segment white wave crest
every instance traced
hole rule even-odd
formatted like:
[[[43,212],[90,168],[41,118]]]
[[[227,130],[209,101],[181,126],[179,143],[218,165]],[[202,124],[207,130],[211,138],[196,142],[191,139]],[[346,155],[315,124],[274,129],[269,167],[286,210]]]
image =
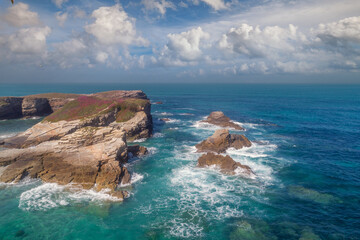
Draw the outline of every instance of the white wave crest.
[[[158,133],[154,133],[153,136],[155,138],[165,137],[164,136],[164,134],[162,133],[156,132]]]
[[[148,139],[144,138],[139,139],[132,141],[134,142],[144,142]]]
[[[168,112],[162,112],[160,113],[156,112],[155,115],[166,116],[173,116],[173,114]]]
[[[4,139],[12,137],[16,135],[18,133],[10,133],[6,134],[0,135],[0,139]]]
[[[19,208],[28,211],[45,211],[50,209],[73,204],[85,202],[91,202],[101,204],[105,201],[109,201],[116,202],[122,200],[108,194],[110,190],[105,189],[99,192],[92,190],[85,190],[81,188],[70,185],[59,185],[55,183],[45,183],[41,185],[24,192],[20,195]]]
[[[129,186],[137,182],[141,181],[144,177],[144,176],[138,173],[134,172],[131,175],[131,179],[130,183],[126,184],[121,184],[120,187],[124,187]]]

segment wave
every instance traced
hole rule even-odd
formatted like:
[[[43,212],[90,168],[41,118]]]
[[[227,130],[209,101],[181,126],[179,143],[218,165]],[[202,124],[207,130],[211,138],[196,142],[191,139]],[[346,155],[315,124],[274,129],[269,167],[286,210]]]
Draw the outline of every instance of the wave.
[[[233,176],[220,173],[215,167],[205,168],[196,168],[197,159],[202,153],[197,153],[195,146],[183,146],[175,147],[174,155],[173,159],[182,161],[183,165],[178,168],[173,170],[170,179],[171,188],[181,196],[173,200],[181,211],[180,216],[190,214],[191,219],[215,220],[224,221],[224,219],[243,216],[243,208],[251,207],[251,203],[245,199],[250,199],[260,202],[267,202],[266,197],[264,193],[267,186],[274,184],[276,180],[273,173],[273,169],[262,159],[272,159],[270,151],[274,151],[277,145],[264,145],[257,144],[252,147],[239,150],[231,149],[226,153],[232,156],[234,160],[250,166],[256,174],[256,177],[248,178],[238,177],[243,175],[240,168],[237,171],[237,175]],[[189,219],[175,216],[173,221],[169,222],[170,233],[174,236],[182,238],[196,238],[201,236],[204,231],[202,221],[196,222],[189,221]],[[251,157],[247,156],[251,151],[254,155]],[[254,214],[261,214],[261,212],[256,213],[256,208]]]
[[[186,116],[192,116],[196,114],[188,113],[180,113],[177,115]]]
[[[144,177],[145,176],[138,173],[133,172],[132,174],[131,172],[131,179],[130,183],[126,184],[121,184],[120,187],[124,187],[129,186],[137,182],[141,181]]]
[[[165,137],[164,136],[164,134],[159,132],[155,133],[154,133],[152,137],[157,138]]]
[[[155,112],[154,116],[155,115],[166,116],[173,116],[173,114],[168,112],[162,112],[158,113],[160,112]]]
[[[83,203],[89,202],[101,205],[104,201],[117,202],[122,200],[109,194],[110,190],[109,189],[105,189],[99,192],[92,190],[85,190],[81,188],[71,185],[61,185],[54,183],[45,183],[41,185],[31,189],[24,192],[20,195],[19,208],[23,210],[30,211],[44,211],[58,207],[62,207],[74,204]]]
[[[12,137],[17,135],[17,133],[6,133],[8,134],[4,134],[0,135],[0,139],[4,139]]]
[[[138,142],[136,143],[143,142],[144,142],[148,139],[146,138],[140,138],[142,139],[138,139],[131,142]]]

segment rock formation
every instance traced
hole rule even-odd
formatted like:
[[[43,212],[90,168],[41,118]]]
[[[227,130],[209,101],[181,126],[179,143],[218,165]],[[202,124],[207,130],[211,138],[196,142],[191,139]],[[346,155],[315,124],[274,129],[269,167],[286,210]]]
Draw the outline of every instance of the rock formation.
[[[172,121],[168,118],[161,118],[160,121],[165,122],[167,122]]]
[[[148,151],[146,147],[141,146],[137,144],[137,145],[128,146],[128,154],[133,156],[134,157],[141,157],[149,153],[148,152]]]
[[[252,145],[251,143],[244,135],[232,134],[229,133],[229,130],[225,129],[218,129],[220,130],[216,130],[214,134],[207,139],[196,145],[198,152],[209,152],[224,153],[227,149],[232,147],[236,149],[240,149],[244,147],[249,147]]]
[[[141,91],[112,91],[108,92],[91,94],[75,94],[53,93],[49,93],[32,95],[21,97],[0,97],[0,120],[5,119],[11,119],[25,117],[44,116],[56,111],[61,108],[67,103],[76,99],[81,96],[89,96],[100,97],[105,94],[109,98],[128,98],[147,99],[147,96]]]
[[[61,184],[77,184],[86,189],[93,188],[98,191],[106,188],[111,190],[112,194],[122,199],[126,196],[126,192],[116,191],[118,184],[128,184],[131,179],[131,175],[123,164],[127,162],[129,150],[127,146],[127,139],[135,139],[149,137],[152,132],[152,120],[150,112],[150,102],[142,91],[113,91],[88,95],[79,95],[76,99],[60,101],[44,96],[34,101],[27,97],[21,99],[17,98],[2,98],[9,102],[11,106],[15,106],[13,102],[22,104],[21,117],[25,114],[37,114],[41,111],[44,102],[53,103],[51,110],[58,109],[42,121],[26,131],[14,137],[4,140],[1,144],[6,148],[12,148],[0,152],[0,182],[16,182],[27,176],[34,178],[39,178],[46,182],[55,182]],[[133,147],[129,147],[133,154],[142,154],[146,152],[140,145],[137,150]],[[16,116],[10,113],[5,116]],[[67,102],[61,108],[62,102]]]
[[[198,163],[197,166],[200,167],[207,167],[215,165],[219,167],[221,172],[227,174],[233,175],[237,173],[241,173],[249,177],[254,174],[249,166],[245,165],[242,165],[241,163],[234,161],[231,157],[227,155],[225,156],[219,155],[212,153],[206,153],[208,154],[204,154],[198,159]]]
[[[196,145],[197,151],[200,152],[207,152],[198,159],[197,167],[201,167],[218,166],[222,173],[233,175],[237,173],[240,173],[245,176],[250,177],[254,174],[249,166],[243,165],[235,161],[228,155],[224,156],[218,153],[224,153],[228,148],[232,147],[236,149],[240,149],[244,147],[250,147],[251,143],[244,135],[230,134],[228,129],[220,129],[215,131],[215,133],[207,139]]]
[[[215,125],[226,128],[233,128],[237,130],[244,130],[240,125],[236,124],[230,120],[231,119],[226,116],[225,116],[223,112],[219,111],[214,111],[216,112],[212,112],[207,118],[208,119],[201,121],[204,122],[209,123]]]

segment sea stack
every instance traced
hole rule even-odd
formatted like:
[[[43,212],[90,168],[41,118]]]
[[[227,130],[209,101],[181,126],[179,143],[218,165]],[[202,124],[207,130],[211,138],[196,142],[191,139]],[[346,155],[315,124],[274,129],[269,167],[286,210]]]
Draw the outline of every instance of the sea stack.
[[[236,149],[240,149],[244,147],[249,147],[252,145],[251,143],[244,135],[232,134],[229,133],[229,130],[225,129],[218,129],[220,130],[216,130],[214,134],[207,139],[196,145],[198,152],[209,152],[224,153],[227,149],[232,147]]]
[[[201,121],[202,122],[208,123],[225,128],[232,128],[236,130],[245,130],[240,125],[235,123],[231,121],[229,117],[226,116],[223,112],[219,111],[217,111],[210,113],[210,114],[206,119]]]
[[[233,175],[240,174],[246,177],[251,177],[255,175],[249,166],[245,165],[235,161],[228,155],[224,156],[219,153],[225,153],[227,149],[232,147],[236,149],[240,149],[244,147],[250,147],[252,144],[244,135],[230,134],[228,129],[219,129],[211,136],[205,140],[200,143],[196,145],[197,152],[205,152],[206,154],[201,155],[198,161],[197,167],[206,167],[215,166],[219,167],[221,172],[227,174]]]

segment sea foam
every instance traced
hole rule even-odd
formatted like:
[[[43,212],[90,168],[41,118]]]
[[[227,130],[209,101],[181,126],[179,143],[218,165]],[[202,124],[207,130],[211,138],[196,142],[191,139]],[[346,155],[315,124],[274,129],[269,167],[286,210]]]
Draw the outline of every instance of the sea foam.
[[[28,211],[45,211],[50,209],[73,204],[82,203],[88,203],[90,202],[101,205],[105,201],[117,202],[122,200],[110,195],[109,196],[110,189],[105,189],[99,192],[92,190],[85,190],[81,188],[70,185],[61,185],[54,183],[45,183],[24,192],[20,195],[19,208]]]

